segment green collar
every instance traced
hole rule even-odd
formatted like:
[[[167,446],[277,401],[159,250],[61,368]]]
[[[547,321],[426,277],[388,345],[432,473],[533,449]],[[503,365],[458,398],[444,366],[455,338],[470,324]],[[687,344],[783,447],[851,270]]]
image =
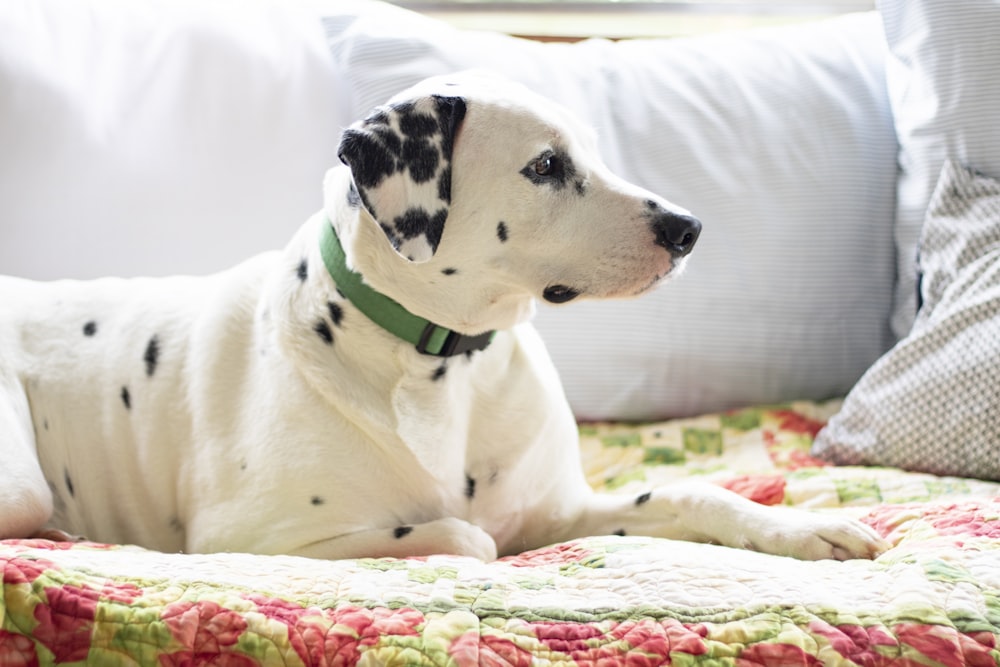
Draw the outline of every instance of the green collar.
[[[349,269],[346,264],[344,251],[331,223],[327,219],[322,226],[320,249],[325,266],[335,282],[340,293],[366,316],[387,331],[414,345],[420,353],[441,357],[448,357],[486,348],[492,341],[496,331],[490,331],[477,336],[468,336],[440,326],[413,314],[392,299],[376,291],[364,283],[361,275]]]

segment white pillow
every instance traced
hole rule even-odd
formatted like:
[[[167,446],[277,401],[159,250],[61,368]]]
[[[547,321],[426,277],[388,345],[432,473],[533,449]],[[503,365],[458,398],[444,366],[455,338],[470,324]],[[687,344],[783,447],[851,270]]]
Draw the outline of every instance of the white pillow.
[[[916,247],[926,208],[945,159],[949,157],[991,174],[1000,174],[1000,132],[997,125],[1000,106],[1000,0],[879,0],[878,7],[882,15],[890,53],[886,66],[887,83],[900,145],[897,236],[899,279],[892,324],[897,336],[905,335],[913,321],[916,298]]]
[[[294,10],[278,0],[3,0],[0,11],[0,273],[40,278],[207,272],[225,268],[261,250],[282,247],[307,216],[322,206],[321,186],[324,171],[335,162],[339,133],[347,118],[338,106],[335,76],[316,14]]]
[[[910,334],[871,367],[847,398],[841,410],[817,436],[812,453],[841,465],[881,465],[946,475],[1000,480],[1000,219],[1000,182],[946,161],[922,231],[920,259],[923,303]]]
[[[745,404],[843,395],[893,340],[888,325],[895,277],[893,231],[897,149],[884,83],[884,41],[878,17],[874,12],[816,24],[689,39],[541,44],[488,33],[464,32],[384,4],[354,1],[324,20],[340,76],[350,82],[352,114],[359,117],[400,89],[425,76],[473,67],[497,70],[569,106],[597,128],[606,160],[619,174],[690,209],[706,224],[683,277],[655,293],[630,302],[579,303],[542,309],[537,320],[578,416],[590,419],[647,419],[712,411]]]

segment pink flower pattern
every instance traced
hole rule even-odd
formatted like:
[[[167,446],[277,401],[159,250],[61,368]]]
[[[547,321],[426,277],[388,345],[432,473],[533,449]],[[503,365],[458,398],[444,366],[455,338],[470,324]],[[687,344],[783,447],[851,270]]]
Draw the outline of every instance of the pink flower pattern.
[[[764,505],[777,505],[782,503],[784,499],[786,483],[784,477],[780,475],[743,475],[721,482],[720,485],[749,499]]]
[[[453,638],[435,606],[369,604],[304,593],[283,598],[273,592],[246,592],[232,605],[234,592],[188,585],[183,596],[170,604],[152,600],[163,591],[162,584],[110,580],[60,565],[62,551],[109,549],[113,546],[11,539],[0,544],[0,559],[6,595],[0,602],[0,666],[23,667],[68,663],[97,663],[94,641],[104,641],[101,651],[129,651],[136,641],[115,642],[113,629],[133,612],[154,613],[160,644],[141,646],[127,660],[166,667],[249,667],[263,662],[261,644],[279,652],[287,663],[319,667],[346,667],[363,661],[366,650],[401,664],[423,656],[427,663],[500,667],[528,667],[545,663],[594,667],[644,667],[704,661],[730,667],[809,667],[842,662],[867,667],[995,667],[1000,661],[1000,629],[992,626],[992,616],[959,624],[921,622],[918,612],[888,607],[876,621],[844,622],[851,610],[797,609],[795,617],[780,609],[768,610],[760,619],[777,614],[782,624],[781,640],[771,626],[755,634],[747,615],[711,613],[712,622],[686,622],[638,608],[628,620],[613,615],[559,620],[558,610],[504,608],[505,594],[484,581],[463,581],[463,595],[479,596],[480,627],[457,626]],[[974,572],[962,570],[962,555],[1000,549],[1000,493],[995,497],[971,497],[894,505],[873,503],[865,520],[884,536],[908,541],[907,559],[916,559],[950,548],[934,573],[945,586],[949,577],[975,585]],[[788,409],[766,412],[759,440],[771,455],[775,470],[734,475],[720,484],[764,505],[784,503],[788,471],[820,466],[808,456],[808,442],[823,424]],[[613,567],[616,550],[643,549],[642,543],[584,539],[501,559],[495,567],[507,576],[504,586],[545,586],[561,577],[578,578],[580,587],[592,567]],[[434,558],[392,563],[392,572],[419,565],[421,578],[436,567]],[[995,609],[1000,602],[995,590],[980,590],[984,608]],[[455,570],[441,569],[442,582]]]
[[[7,667],[39,667],[39,662],[34,643],[31,638],[22,635],[0,630],[0,665]]]

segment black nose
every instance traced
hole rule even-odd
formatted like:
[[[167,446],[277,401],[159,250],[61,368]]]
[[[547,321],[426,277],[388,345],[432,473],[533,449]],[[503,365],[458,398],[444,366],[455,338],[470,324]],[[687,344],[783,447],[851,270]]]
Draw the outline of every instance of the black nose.
[[[702,226],[700,221],[692,216],[667,212],[663,212],[655,216],[652,223],[656,244],[663,247],[676,257],[683,257],[691,252],[700,234]]]

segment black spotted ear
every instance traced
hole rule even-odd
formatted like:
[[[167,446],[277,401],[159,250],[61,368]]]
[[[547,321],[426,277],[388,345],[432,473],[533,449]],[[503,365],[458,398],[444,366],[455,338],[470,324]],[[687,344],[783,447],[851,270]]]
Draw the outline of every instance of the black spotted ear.
[[[456,97],[431,96],[377,108],[373,113],[344,132],[339,149],[339,158],[349,166],[362,203],[380,225],[397,252],[412,261],[421,262],[430,259],[440,243],[451,199],[451,165],[454,142],[466,111],[464,99]]]

